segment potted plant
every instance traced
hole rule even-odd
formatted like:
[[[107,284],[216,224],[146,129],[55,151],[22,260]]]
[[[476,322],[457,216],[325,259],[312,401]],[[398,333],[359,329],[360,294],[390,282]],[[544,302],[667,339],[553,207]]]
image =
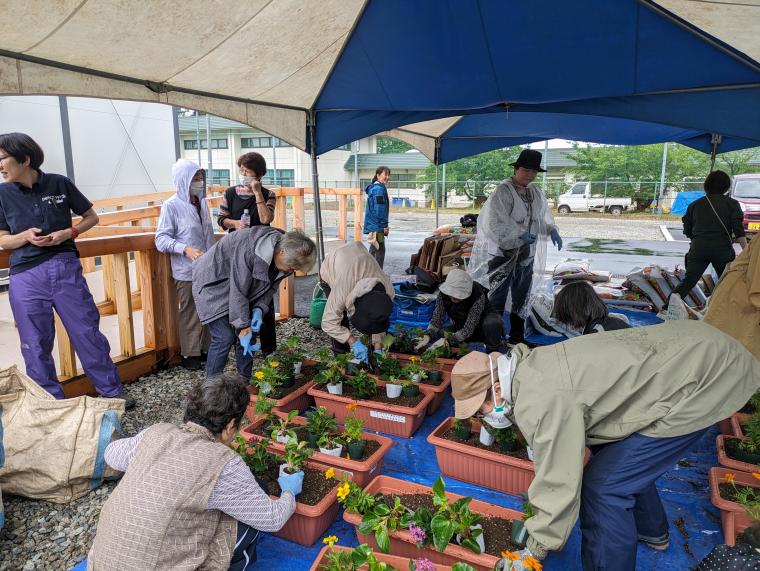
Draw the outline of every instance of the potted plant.
[[[419,358],[414,356],[410,359],[409,363],[402,368],[402,375],[414,382],[420,382],[428,377],[428,371],[419,364]]]
[[[301,374],[304,357],[304,353],[299,349],[300,339],[296,336],[290,336],[286,341],[277,348],[276,357],[286,371],[290,372],[294,376]]]
[[[303,441],[299,442],[295,439],[290,439],[285,444],[285,448],[283,458],[284,462],[279,465],[279,475],[294,475],[299,473],[303,474],[303,469],[308,459],[312,454],[313,450],[307,447],[307,443]]]
[[[407,397],[415,397],[420,394],[419,387],[417,383],[407,378],[401,381],[402,390],[402,394]]]
[[[471,417],[466,419],[454,419],[452,423],[453,428],[458,439],[468,440],[471,433],[472,421]]]
[[[250,442],[240,435],[236,435],[231,447],[244,461],[253,474],[258,477],[262,476],[269,468],[274,460],[274,455],[267,450],[268,439],[255,443]]]
[[[303,360],[301,374],[296,382],[291,365],[284,365],[275,358],[268,358],[264,364],[253,373],[249,389],[251,404],[248,408],[247,413],[250,420],[256,420],[255,408],[259,398],[264,397],[275,399],[273,411],[278,412],[287,412],[294,410],[300,412],[309,408],[313,403],[312,397],[306,393],[312,385],[317,363],[313,361]]]
[[[385,387],[387,397],[391,399],[397,398],[401,395],[403,386],[403,381],[394,377],[390,377],[386,383]]]
[[[263,423],[266,431],[271,431],[271,426],[276,417],[274,413],[275,401],[263,395],[259,395],[254,404],[255,416],[253,420],[259,419],[263,419]]]
[[[715,467],[709,470],[709,481],[711,501],[720,511],[725,543],[730,546],[735,545],[738,537],[749,527],[754,523],[760,521],[760,473],[753,473],[733,472],[727,469]]]
[[[274,425],[272,429],[271,436],[272,440],[285,444],[292,440],[297,440],[295,432],[291,429],[288,428],[294,417],[297,416],[297,411],[290,411],[286,416],[280,417],[273,423]]]
[[[339,395],[343,393],[343,382],[348,364],[352,354],[343,354],[331,356],[329,350],[322,348],[319,353],[321,362],[324,367],[314,376],[314,383],[318,385],[325,385],[329,393]]]
[[[315,448],[320,438],[328,434],[334,434],[337,430],[337,422],[334,414],[330,414],[325,407],[320,406],[311,411],[307,411],[305,415],[306,419],[307,433],[307,442],[311,448]]]
[[[376,380],[365,371],[359,371],[357,374],[347,380],[347,384],[351,385],[354,397],[358,399],[366,399],[374,397],[378,391],[378,385]]]
[[[344,422],[343,439],[346,443],[349,458],[356,460],[360,460],[364,453],[366,442],[363,438],[363,429],[365,422],[356,416],[357,403],[350,403],[345,407],[350,411]]]
[[[726,435],[719,435],[716,440],[719,463],[726,467],[747,472],[757,471],[760,464],[760,413],[755,413],[742,424],[742,437],[737,437]]]
[[[525,523],[527,520],[535,515],[535,511],[532,505],[528,500],[523,505],[523,515],[522,520],[513,522],[511,532],[511,540],[517,545],[521,547],[525,546],[529,535]]]
[[[475,571],[471,566],[460,562],[451,567],[447,566],[436,566],[424,558],[410,559],[376,552],[369,546],[365,544],[353,548],[334,545],[337,539],[334,535],[323,539],[327,545],[320,551],[309,571],[357,571],[361,570],[375,571]]]
[[[343,445],[337,436],[325,434],[319,438],[318,444],[319,451],[327,455],[339,457],[343,450]]]
[[[492,433],[494,430],[486,424],[487,423],[482,422],[480,427],[479,436],[479,442],[486,446],[491,446],[494,442],[495,439]]]

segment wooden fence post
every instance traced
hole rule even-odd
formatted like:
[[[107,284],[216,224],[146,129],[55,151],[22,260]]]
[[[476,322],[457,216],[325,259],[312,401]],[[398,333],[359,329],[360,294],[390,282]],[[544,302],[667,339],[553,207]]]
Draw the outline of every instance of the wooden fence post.
[[[338,196],[338,239],[346,241],[347,231],[347,202],[348,198],[347,195],[342,194]]]
[[[354,189],[356,194],[353,194],[354,208],[353,207],[354,215],[354,240],[360,242],[362,241],[363,229],[364,205],[360,189]]]
[[[293,204],[293,228],[305,231],[304,206],[304,189],[300,187],[298,196],[292,196]]]
[[[169,352],[169,359],[179,356],[181,352],[178,327],[178,299],[176,289],[171,272],[170,256],[165,254],[159,254],[160,258],[160,275],[161,289],[163,293],[164,321],[166,336],[166,341]]]
[[[71,377],[76,376],[77,372],[75,351],[65,328],[57,313],[55,319],[56,336],[58,344],[59,361],[60,367],[60,376],[67,377]]]
[[[132,300],[129,276],[129,253],[120,253],[102,257],[104,261],[108,259],[108,264],[111,268],[111,277],[117,316],[118,317],[120,350],[121,355],[127,357],[135,354],[135,344]]]
[[[114,280],[113,271],[114,271],[113,264],[113,260],[111,256],[101,256],[101,263],[102,275],[104,290],[104,299],[108,302],[114,302],[115,300]]]
[[[157,350],[166,349],[166,339],[164,325],[163,295],[161,289],[159,261],[159,253],[153,249],[146,251],[140,251],[136,253],[137,262],[140,266],[141,284],[141,293],[143,312],[144,339],[145,347]]]

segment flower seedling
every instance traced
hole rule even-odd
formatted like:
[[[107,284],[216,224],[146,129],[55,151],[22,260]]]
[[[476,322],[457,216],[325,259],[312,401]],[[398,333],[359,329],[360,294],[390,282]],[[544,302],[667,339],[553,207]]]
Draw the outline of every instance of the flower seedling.
[[[431,521],[430,528],[433,536],[432,541],[433,545],[440,551],[444,550],[453,537],[457,536],[459,544],[477,554],[481,552],[481,547],[477,540],[482,534],[482,530],[479,526],[482,520],[482,516],[472,513],[469,507],[472,497],[462,497],[450,505],[445,493],[445,483],[439,475],[433,486],[433,502],[437,510]]]
[[[338,500],[349,513],[356,513],[362,515],[366,514],[375,504],[377,500],[374,496],[366,492],[352,481],[345,479],[342,484],[338,487],[337,494]]]
[[[284,457],[285,465],[285,471],[289,474],[294,474],[302,470],[306,462],[313,452],[313,450],[307,447],[307,443],[303,441],[299,442],[294,439],[290,439],[285,445]]]
[[[760,522],[760,489],[748,486],[744,486],[740,487],[736,485],[734,473],[727,473],[724,480],[732,486],[734,496],[733,500],[743,506],[748,516],[755,522]],[[755,479],[760,480],[760,473],[754,471],[752,475]]]
[[[402,368],[402,375],[406,378],[419,382],[419,381],[428,378],[428,370],[421,366],[418,357],[412,357],[407,365]]]
[[[258,387],[259,393],[265,396],[275,396],[279,394],[282,386],[289,380],[288,376],[280,366],[280,362],[269,358],[253,375],[251,383]]]
[[[455,419],[452,424],[452,427],[455,432],[456,437],[460,439],[465,440],[469,439],[471,432],[472,421],[470,417],[466,419]]]
[[[329,545],[330,549],[325,555],[327,562],[320,565],[319,569],[326,571],[357,571],[360,569],[370,571],[399,571],[390,565],[378,560],[373,551],[368,545],[364,544],[348,550],[340,550],[332,549],[337,540],[337,536],[330,536],[323,539],[323,543]]]
[[[318,447],[328,450],[332,450],[337,448],[342,445],[341,440],[336,436],[328,434],[324,434],[319,438],[318,443]]]
[[[362,441],[363,437],[363,428],[365,421],[357,417],[355,411],[357,406],[356,403],[349,403],[346,405],[349,410],[350,414],[346,416],[344,422],[343,439],[346,443],[350,443]]]
[[[274,440],[278,440],[285,437],[289,440],[296,440],[296,435],[294,430],[288,428],[299,411],[295,410],[289,412],[286,417],[278,417],[274,424],[271,434],[271,438]]]
[[[743,429],[745,438],[738,443],[738,449],[747,454],[754,455],[758,454],[760,450],[760,412],[759,412],[752,415],[743,425]]]
[[[334,414],[330,414],[325,407],[320,406],[315,409],[306,413],[306,423],[307,429],[310,433],[319,438],[327,434],[335,433],[337,430],[337,422]]]
[[[402,517],[409,517],[410,510],[402,505],[398,497],[394,497],[392,505],[385,503],[377,503],[370,509],[366,511],[358,528],[358,533],[367,535],[373,534],[380,550],[384,553],[389,553],[390,549],[390,534],[402,528]]]
[[[364,371],[358,371],[356,375],[346,381],[353,389],[354,396],[359,399],[367,399],[375,396],[378,392],[377,381],[366,372]]]
[[[266,448],[269,442],[267,439],[254,443],[248,443],[242,436],[237,435],[231,448],[241,457],[254,475],[259,476],[265,473],[274,462],[274,457]]]
[[[324,368],[315,375],[314,380],[315,384],[327,384],[334,385],[338,384],[344,380],[346,367],[352,357],[350,353],[336,355],[332,356],[329,350],[323,348],[318,352],[320,361]]]
[[[263,395],[259,395],[255,403],[254,410],[256,415],[264,419],[264,425],[270,424],[275,420],[275,415],[273,409],[276,404],[275,401]]]

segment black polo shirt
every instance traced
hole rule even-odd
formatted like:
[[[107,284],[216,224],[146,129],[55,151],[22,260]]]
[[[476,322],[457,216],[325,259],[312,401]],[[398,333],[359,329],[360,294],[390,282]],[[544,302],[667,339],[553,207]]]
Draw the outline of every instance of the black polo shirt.
[[[0,183],[0,229],[16,234],[33,227],[41,228],[43,235],[72,227],[72,211],[80,216],[92,207],[92,203],[83,195],[70,179],[61,175],[44,173],[38,170],[38,180],[30,189],[18,183]],[[74,240],[70,239],[56,246],[40,247],[27,243],[11,252],[10,261],[10,274],[19,273],[38,265],[56,255],[65,252],[74,252],[78,254]]]

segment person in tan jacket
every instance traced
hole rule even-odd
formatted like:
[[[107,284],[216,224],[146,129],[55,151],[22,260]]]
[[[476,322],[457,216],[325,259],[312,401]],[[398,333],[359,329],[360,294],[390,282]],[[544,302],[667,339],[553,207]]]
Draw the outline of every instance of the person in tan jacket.
[[[352,326],[362,334],[379,334],[385,332],[389,325],[389,319],[393,306],[394,289],[389,278],[360,242],[353,242],[338,248],[326,256],[320,269],[320,284],[327,298],[322,319],[321,328],[332,340],[333,351],[337,354],[351,351],[358,360],[366,362],[368,358],[368,349],[364,343],[353,336],[349,327]],[[377,343],[379,348],[379,339],[372,339]]]
[[[704,435],[707,428],[741,408],[760,387],[760,363],[739,342],[703,321],[675,321],[664,324],[581,336],[562,343],[532,350],[519,344],[509,356],[472,352],[458,361],[451,374],[456,418],[483,414],[488,422],[503,405],[508,420],[515,423],[533,450],[536,477],[527,492],[537,514],[525,522],[530,535],[526,548],[536,557],[544,558],[549,550],[562,550],[580,513],[583,570],[635,570],[637,540],[661,551],[669,546],[668,522],[654,481],[674,465]],[[591,460],[583,470],[584,447],[592,449]]]
[[[722,277],[709,301],[704,320],[742,343],[756,358],[760,358],[760,241],[756,237],[730,265]]]

